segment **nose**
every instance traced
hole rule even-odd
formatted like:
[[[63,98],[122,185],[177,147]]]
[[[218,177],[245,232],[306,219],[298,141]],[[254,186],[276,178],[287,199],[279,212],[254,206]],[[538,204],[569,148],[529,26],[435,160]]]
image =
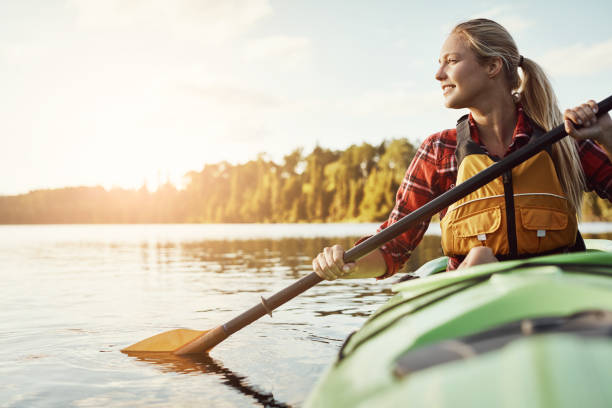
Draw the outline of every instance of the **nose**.
[[[435,75],[435,79],[439,81],[441,81],[446,78],[446,76],[443,63],[442,63],[437,71],[436,71]]]

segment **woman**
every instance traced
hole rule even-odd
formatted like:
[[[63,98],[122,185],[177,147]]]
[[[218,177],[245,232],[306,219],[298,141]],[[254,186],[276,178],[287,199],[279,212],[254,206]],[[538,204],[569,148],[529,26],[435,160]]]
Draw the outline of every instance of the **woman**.
[[[582,194],[585,190],[595,191],[602,197],[612,201],[612,120],[608,114],[596,118],[596,102],[590,101],[561,114],[550,84],[541,68],[533,61],[520,55],[511,36],[501,25],[486,19],[474,19],[456,26],[443,45],[435,78],[440,82],[446,107],[455,109],[466,108],[470,111],[469,117],[460,121],[457,128],[436,133],[425,140],[415,156],[397,193],[396,204],[388,219],[379,229],[385,228],[485,167],[528,143],[532,139],[564,122],[566,131],[571,135],[512,171],[440,213],[444,253],[449,255],[448,270],[510,258],[518,258],[550,252],[563,252],[579,249],[581,240],[576,228],[576,214],[580,214]],[[313,270],[324,279],[375,277],[381,279],[392,275],[400,269],[423,236],[429,222],[423,222],[356,262],[345,265],[342,260],[345,249],[338,245],[326,248],[313,261]],[[536,184],[541,191],[528,190]],[[581,125],[578,131],[573,124]]]

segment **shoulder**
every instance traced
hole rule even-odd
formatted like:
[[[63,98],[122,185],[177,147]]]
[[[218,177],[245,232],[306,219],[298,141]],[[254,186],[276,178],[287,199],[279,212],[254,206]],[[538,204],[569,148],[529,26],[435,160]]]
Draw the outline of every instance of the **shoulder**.
[[[454,155],[457,144],[457,134],[456,129],[446,129],[428,136],[422,143],[418,152],[420,154],[424,154],[437,161],[439,161]]]

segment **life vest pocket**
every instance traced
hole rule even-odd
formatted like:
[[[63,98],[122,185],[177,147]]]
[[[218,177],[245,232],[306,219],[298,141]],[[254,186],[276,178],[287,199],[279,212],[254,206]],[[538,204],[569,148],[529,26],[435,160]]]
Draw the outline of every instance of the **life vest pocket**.
[[[567,212],[558,209],[539,207],[521,207],[518,212],[520,213],[520,221],[517,222],[517,231],[519,252],[524,253],[536,253],[550,251],[560,248],[567,247],[574,244],[577,232],[577,222],[570,222]]]
[[[442,246],[445,254],[452,255],[456,255],[467,254],[471,248],[478,246],[487,246],[491,247],[498,246],[508,246],[504,235],[500,230],[502,223],[502,208],[499,206],[492,206],[455,219],[448,214],[441,221],[444,225],[442,237]]]

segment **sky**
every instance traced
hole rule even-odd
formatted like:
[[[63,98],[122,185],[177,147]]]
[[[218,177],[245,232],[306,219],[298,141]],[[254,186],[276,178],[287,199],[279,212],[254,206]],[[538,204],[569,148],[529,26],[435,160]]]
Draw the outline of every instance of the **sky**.
[[[612,1],[600,0],[580,4],[573,1],[485,1],[243,0],[2,0],[0,4],[0,195],[20,194],[37,189],[82,186],[137,188],[145,183],[151,191],[166,180],[183,187],[187,171],[200,171],[205,164],[223,161],[242,163],[262,155],[278,162],[298,147],[308,153],[317,145],[332,149],[402,137],[417,144],[433,133],[453,126],[462,113],[444,108],[441,90],[434,76],[441,45],[454,25],[469,18],[486,17],[498,21],[512,33],[521,54],[538,62],[549,75],[563,109],[590,99],[600,100],[612,94]]]

